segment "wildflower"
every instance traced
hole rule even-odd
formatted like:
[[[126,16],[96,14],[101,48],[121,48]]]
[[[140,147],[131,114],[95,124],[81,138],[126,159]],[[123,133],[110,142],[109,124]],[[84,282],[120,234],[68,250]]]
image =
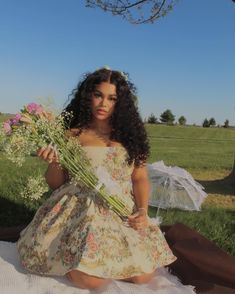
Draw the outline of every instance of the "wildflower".
[[[21,122],[31,124],[33,121],[29,114],[23,113],[21,116],[20,120]]]
[[[25,106],[26,111],[30,114],[34,114],[39,115],[41,112],[42,114],[43,109],[44,108],[40,105],[36,103],[31,103]]]
[[[3,123],[3,127],[5,134],[10,134],[12,131],[10,121],[9,120]]]
[[[21,114],[17,113],[19,114],[16,114],[14,118],[12,119],[11,120],[12,125],[16,125],[19,124],[21,118]]]
[[[48,191],[48,187],[43,176],[39,175],[35,176],[30,176],[28,179],[26,186],[20,191],[20,195],[21,197],[32,201],[36,201],[41,198],[44,193]]]
[[[109,179],[107,171],[102,170],[101,176],[107,180],[99,182],[99,173],[95,172],[80,143],[76,138],[65,136],[65,120],[72,115],[64,113],[56,117],[51,113],[45,111],[41,105],[34,103],[27,104],[19,115],[18,113],[12,120],[6,121],[3,125],[5,136],[1,144],[7,158],[21,166],[26,157],[39,148],[50,143],[57,146],[57,151],[59,155],[61,165],[69,171],[70,175],[71,181],[78,184],[82,183],[86,187],[94,189],[94,192],[112,209],[120,216],[126,216],[131,214],[131,212],[122,200],[115,196],[108,193],[115,192],[117,195],[119,190],[115,185],[116,184]],[[40,188],[40,179],[29,178],[27,186],[20,196],[37,200],[44,192],[45,188]],[[58,205],[55,210],[60,208]],[[109,187],[113,187],[110,191]]]

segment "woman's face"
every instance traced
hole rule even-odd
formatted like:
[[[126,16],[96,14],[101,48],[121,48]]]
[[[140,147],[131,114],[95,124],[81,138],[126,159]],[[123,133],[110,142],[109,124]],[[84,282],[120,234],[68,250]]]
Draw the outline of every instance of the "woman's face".
[[[110,84],[109,82],[103,82],[96,86],[96,87],[92,94],[91,103],[91,110],[94,117],[95,118],[99,120],[107,120],[111,116],[114,111],[115,105],[117,100],[116,87],[114,84]]]

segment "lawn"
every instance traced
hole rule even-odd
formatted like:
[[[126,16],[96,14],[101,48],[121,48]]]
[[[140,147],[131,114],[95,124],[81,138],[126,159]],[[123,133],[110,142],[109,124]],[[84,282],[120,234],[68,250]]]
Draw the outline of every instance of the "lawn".
[[[169,126],[147,124],[146,127],[150,141],[151,153],[148,162],[151,163],[155,161],[162,160],[168,165],[174,166],[175,165],[187,169],[193,176],[197,180],[204,186],[208,196],[202,207],[201,212],[193,212],[181,211],[176,209],[160,210],[150,207],[149,214],[152,218],[157,215],[162,217],[163,224],[172,224],[177,222],[181,222],[195,229],[217,244],[221,248],[235,257],[235,250],[234,246],[235,240],[235,174],[231,174],[233,167],[235,148],[235,129],[212,128]],[[19,192],[25,184],[29,175],[36,173],[39,167],[42,174],[46,168],[46,164],[36,157],[29,157],[25,165],[20,168],[6,160],[0,151],[0,226],[9,226],[21,224],[27,224],[32,218],[36,210],[49,194],[45,195],[43,199],[35,203],[23,200],[19,196]]]

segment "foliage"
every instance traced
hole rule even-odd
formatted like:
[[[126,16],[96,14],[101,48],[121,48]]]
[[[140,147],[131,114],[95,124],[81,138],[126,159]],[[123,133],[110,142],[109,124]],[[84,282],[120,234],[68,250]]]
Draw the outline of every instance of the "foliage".
[[[150,0],[152,1],[146,0],[139,1],[127,0],[86,0],[86,7],[94,8],[98,7],[102,9],[106,12],[110,12],[114,15],[118,15],[123,17],[126,20],[133,24],[152,23],[161,17],[164,17],[167,13],[173,9],[173,7],[177,0]]]
[[[202,126],[205,127],[215,126],[216,124],[216,122],[214,118],[213,117],[208,120],[206,117],[205,120],[203,122]]]
[[[147,122],[147,123],[154,124],[158,123],[157,122],[157,117],[153,114],[152,114],[148,117]]]
[[[216,124],[216,122],[214,118],[213,117],[209,119],[209,126],[215,126]]]
[[[172,125],[174,123],[175,117],[171,111],[172,110],[167,109],[167,110],[163,112],[160,116],[160,118],[161,122],[166,123],[170,125]]]
[[[207,118],[205,118],[202,125],[204,128],[209,127],[210,127],[210,126],[209,122]]]
[[[186,118],[184,116],[180,116],[178,120],[179,124],[181,125],[185,125],[186,123]]]
[[[222,127],[227,128],[229,127],[229,120],[227,118],[224,123],[224,126]]]

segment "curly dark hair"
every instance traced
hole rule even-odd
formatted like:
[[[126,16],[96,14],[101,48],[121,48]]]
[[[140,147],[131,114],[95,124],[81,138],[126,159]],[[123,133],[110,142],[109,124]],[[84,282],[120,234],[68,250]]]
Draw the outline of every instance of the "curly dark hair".
[[[111,127],[110,140],[114,140],[121,143],[126,149],[129,156],[127,159],[129,165],[133,163],[137,166],[144,164],[147,160],[150,150],[147,134],[142,120],[138,110],[137,104],[136,87],[128,79],[129,75],[127,73],[123,73],[105,68],[102,68],[92,73],[85,74],[83,78],[69,96],[73,98],[72,99],[63,111],[73,113],[73,117],[67,123],[67,128],[79,128],[78,136],[82,131],[84,129],[89,129],[92,120],[91,103],[91,97],[96,86],[103,82],[108,82],[116,86],[117,100],[113,113],[110,118],[109,122]]]

